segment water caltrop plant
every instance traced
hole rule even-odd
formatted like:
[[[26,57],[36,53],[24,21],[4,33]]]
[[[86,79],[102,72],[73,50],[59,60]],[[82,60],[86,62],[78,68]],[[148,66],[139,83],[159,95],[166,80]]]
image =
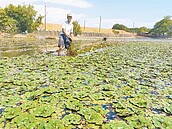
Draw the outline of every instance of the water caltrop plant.
[[[165,128],[169,129],[172,128],[172,101],[171,97],[172,91],[172,42],[130,42],[126,43],[114,43],[113,45],[106,47],[101,51],[80,56],[70,57],[72,56],[59,57],[49,54],[38,54],[33,56],[23,55],[18,57],[6,58],[0,58],[0,128],[5,129],[14,129],[12,128],[27,129],[36,128],[43,129],[72,129],[76,128],[81,129],[88,128],[101,129],[120,129],[118,128],[136,129],[145,128],[143,129]]]

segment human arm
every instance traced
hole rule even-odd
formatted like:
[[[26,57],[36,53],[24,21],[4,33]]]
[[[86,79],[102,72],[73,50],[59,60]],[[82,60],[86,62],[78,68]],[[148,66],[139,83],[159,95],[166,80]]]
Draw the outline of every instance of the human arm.
[[[64,28],[62,28],[62,31],[65,36],[68,37],[68,36]]]
[[[70,35],[67,34],[64,28],[62,28],[62,31],[64,35],[72,41],[73,41],[74,36],[73,35],[73,31],[70,32]]]
[[[70,37],[72,40],[73,42],[74,38],[73,29],[73,23],[70,31]]]

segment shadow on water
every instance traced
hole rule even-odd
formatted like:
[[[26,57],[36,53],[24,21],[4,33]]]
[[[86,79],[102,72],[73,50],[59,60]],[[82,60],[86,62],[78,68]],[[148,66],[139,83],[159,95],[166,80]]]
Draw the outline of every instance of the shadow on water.
[[[103,104],[102,107],[103,109],[108,110],[110,111],[106,114],[106,117],[107,121],[113,120],[117,119],[117,115],[114,108],[113,109],[112,104]]]
[[[5,109],[6,108],[1,108],[0,111],[0,116],[2,114]]]
[[[156,114],[162,114],[162,111],[158,109],[154,108],[151,109],[153,113],[154,112]]]

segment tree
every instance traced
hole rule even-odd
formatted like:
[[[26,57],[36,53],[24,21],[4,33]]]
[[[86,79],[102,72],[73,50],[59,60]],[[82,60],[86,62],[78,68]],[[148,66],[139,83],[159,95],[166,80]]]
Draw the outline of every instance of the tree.
[[[145,27],[141,27],[139,28],[138,29],[138,33],[147,33],[151,30],[149,28]]]
[[[119,33],[119,31],[117,31],[114,29],[112,30],[115,35],[118,35]]]
[[[74,35],[75,36],[83,34],[82,33],[81,27],[79,23],[77,22],[79,21],[74,21],[73,23],[74,29],[74,33],[73,31]]]
[[[145,27],[135,28],[129,28],[124,25],[120,24],[115,24],[115,26],[114,24],[112,28],[115,35],[116,34],[118,33],[114,30],[116,29],[117,30],[122,30],[132,33],[146,33],[150,31],[150,29]]]
[[[33,6],[29,5],[28,6],[24,5],[20,6],[22,5],[15,6],[11,4],[8,7],[4,8],[6,15],[7,16],[12,19],[15,20],[16,24],[16,28],[17,27],[19,31],[24,32],[27,30],[28,32],[32,32],[36,30],[39,26],[41,23],[42,25],[42,18],[44,17],[39,15],[37,18],[37,12],[35,11]],[[8,21],[5,22],[8,23]]]
[[[172,23],[171,16],[167,16],[165,17],[154,25],[153,29],[151,29],[149,33],[157,35],[164,35],[162,36],[167,35],[172,35]]]
[[[128,28],[125,26],[121,24],[117,24],[113,25],[112,29],[121,30],[128,31]]]
[[[17,24],[16,20],[13,19],[7,16],[5,10],[4,11],[1,7],[0,10],[0,29],[1,31],[10,32],[14,32],[17,30],[16,26],[16,22]]]
[[[142,27],[138,28],[128,28],[128,32],[135,33],[147,33],[151,30],[149,28],[145,27]]]

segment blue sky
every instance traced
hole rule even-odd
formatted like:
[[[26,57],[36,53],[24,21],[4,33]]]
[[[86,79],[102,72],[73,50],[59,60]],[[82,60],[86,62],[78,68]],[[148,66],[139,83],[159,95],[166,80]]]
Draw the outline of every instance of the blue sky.
[[[16,5],[19,4],[32,4],[38,12],[39,14],[44,15],[44,5],[48,6],[47,7],[47,22],[50,23],[55,23],[62,24],[63,22],[66,18],[66,14],[70,12],[71,13],[73,14],[73,20],[78,20],[82,27],[85,19],[86,26],[93,27],[98,27],[99,25],[99,18],[101,15],[102,19],[102,28],[112,28],[113,25],[117,23],[126,25],[128,27],[133,27],[133,23],[134,23],[134,27],[138,27],[145,26],[151,28],[152,28],[155,23],[160,20],[165,16],[170,15],[172,15],[172,0],[145,0],[141,1],[137,0],[11,0],[0,0],[0,7],[4,7],[11,3]]]

